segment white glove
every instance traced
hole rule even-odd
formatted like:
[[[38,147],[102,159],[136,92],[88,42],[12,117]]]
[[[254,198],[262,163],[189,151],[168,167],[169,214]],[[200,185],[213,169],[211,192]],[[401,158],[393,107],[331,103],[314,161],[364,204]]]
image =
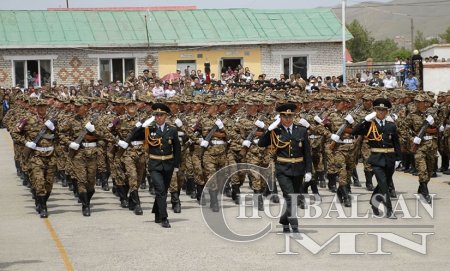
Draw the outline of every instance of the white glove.
[[[312,174],[309,172],[307,172],[304,177],[305,177],[304,180],[305,183],[309,183],[310,182],[312,178]]]
[[[142,125],[142,127],[146,128],[150,126],[154,121],[155,120],[155,116],[153,116],[151,117],[145,121]]]
[[[274,119],[276,120],[280,118],[280,114],[277,114]]]
[[[353,117],[349,114],[344,118],[349,124],[353,124],[354,122],[354,121]]]
[[[445,128],[442,124],[439,128],[439,132],[443,132],[445,129]]]
[[[202,140],[200,144],[201,147],[207,148],[209,146],[209,142],[203,139]]]
[[[173,172],[175,173],[179,171],[179,168],[174,168],[174,171]]]
[[[253,142],[255,145],[258,145],[259,141],[259,139],[254,139]]]
[[[56,128],[55,127],[52,121],[50,120],[48,120],[44,123],[46,127],[52,131]]]
[[[340,138],[338,135],[334,134],[332,134],[331,137],[332,140],[336,142],[337,142],[341,139]]]
[[[256,120],[254,124],[258,127],[262,129],[266,126],[265,125],[264,122],[263,122],[259,120]]]
[[[91,124],[93,123],[89,122],[85,125],[86,130],[87,130],[92,133],[93,132],[95,131],[95,126]]]
[[[365,116],[365,121],[369,122],[370,121],[374,118],[375,118],[376,114],[376,112],[373,112]]]
[[[317,123],[321,124],[323,120],[318,116],[316,115],[314,118],[314,119]]]
[[[175,123],[175,125],[179,128],[183,126],[183,125],[182,121],[178,118],[177,118],[174,123]]]
[[[399,166],[401,162],[402,161],[395,161],[395,168],[396,170]]]
[[[420,144],[422,139],[418,137],[415,137],[413,141],[415,145],[416,144],[419,145]]]
[[[216,124],[219,129],[223,129],[224,127],[224,126],[223,122],[219,119],[218,118],[215,122],[215,126]]]
[[[387,116],[386,119],[386,121],[390,122],[394,122],[394,118],[393,120],[391,116]]]
[[[122,148],[125,149],[127,149],[129,145],[128,143],[122,140],[119,140],[117,144]]]
[[[398,119],[398,115],[394,113],[392,113],[391,116],[393,116],[393,119],[396,120]]]
[[[36,143],[32,142],[28,141],[30,142],[26,142],[25,146],[29,148],[34,150],[35,148],[36,150]]]
[[[80,146],[81,145],[75,142],[71,142],[69,145],[69,149],[70,148],[74,150],[78,150]]]
[[[269,131],[271,131],[278,127],[279,124],[281,120],[280,119],[280,118],[276,119],[268,128]]]
[[[244,140],[242,144],[242,146],[244,146],[248,148],[250,148],[251,143],[252,142],[248,140]]]
[[[142,124],[139,120],[135,125],[136,128],[138,128],[142,126]]]
[[[301,118],[299,122],[301,125],[307,128],[311,127],[310,126],[309,122],[305,119],[303,118]]]
[[[426,119],[427,122],[431,125],[433,125],[434,121],[434,118],[430,115],[428,115]]]

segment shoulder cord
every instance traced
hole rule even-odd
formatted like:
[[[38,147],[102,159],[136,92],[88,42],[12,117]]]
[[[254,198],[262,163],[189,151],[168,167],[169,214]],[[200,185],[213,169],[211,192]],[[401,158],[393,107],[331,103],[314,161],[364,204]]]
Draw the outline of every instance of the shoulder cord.
[[[291,142],[289,141],[287,142],[281,141],[273,129],[271,132],[271,142],[270,149],[274,151],[274,152],[278,149],[282,149],[287,147],[290,146]],[[291,148],[289,148],[289,157],[291,156],[290,151]]]
[[[161,145],[162,138],[157,138],[149,137],[150,133],[150,129],[148,127],[146,128],[145,129],[145,136],[144,147],[147,148],[148,146],[149,145],[153,147],[156,147]]]
[[[374,121],[371,121],[371,125],[366,136],[369,141],[377,141],[377,142],[382,140],[382,134],[380,134],[376,126]],[[372,133],[373,137],[370,137],[370,136]]]

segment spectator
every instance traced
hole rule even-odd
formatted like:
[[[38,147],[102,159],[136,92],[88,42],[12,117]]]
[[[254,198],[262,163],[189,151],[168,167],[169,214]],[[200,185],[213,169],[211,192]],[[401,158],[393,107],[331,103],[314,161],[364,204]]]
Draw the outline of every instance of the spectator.
[[[169,98],[177,95],[177,93],[175,89],[173,89],[173,85],[171,81],[168,85],[168,87],[165,91],[166,98]]]
[[[393,77],[391,72],[389,70],[386,74],[386,79],[385,77],[383,81],[384,87],[388,90],[393,90],[393,89],[398,87],[398,85],[395,77]]]
[[[418,87],[419,83],[413,72],[410,72],[405,80],[403,88],[407,90],[418,90]]]
[[[380,73],[378,71],[374,71],[376,72],[373,72],[373,78],[369,81],[368,85],[374,87],[383,87],[384,85],[383,80],[378,77],[380,77]]]
[[[165,92],[162,86],[160,86],[160,82],[161,81],[157,80],[155,81],[155,85],[152,90],[153,97],[157,98],[161,98],[165,96]]]

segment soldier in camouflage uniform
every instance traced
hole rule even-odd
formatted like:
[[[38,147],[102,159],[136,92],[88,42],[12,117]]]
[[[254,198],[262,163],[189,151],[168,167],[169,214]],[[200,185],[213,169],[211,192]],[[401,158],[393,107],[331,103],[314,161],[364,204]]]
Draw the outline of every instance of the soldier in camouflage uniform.
[[[95,191],[95,186],[97,166],[97,156],[98,152],[97,147],[98,136],[94,125],[94,120],[96,117],[89,111],[90,103],[87,99],[78,98],[74,104],[76,107],[76,114],[71,123],[67,134],[60,135],[62,142],[68,146],[74,154],[73,158],[69,156],[73,163],[73,168],[72,177],[76,179],[79,200],[82,204],[82,212],[83,216],[90,216],[90,202]],[[76,140],[86,130],[86,134],[80,143],[75,142]]]
[[[202,158],[205,180],[209,181],[210,205],[213,212],[219,212],[218,197],[218,192],[220,187],[225,184],[219,183],[218,177],[224,177],[222,176],[215,176],[216,172],[226,166],[227,162],[226,157],[227,134],[228,132],[224,124],[217,113],[218,107],[214,100],[206,101],[207,109],[206,107],[207,115],[202,120],[201,126],[203,139],[201,140],[200,145],[203,149],[204,153]],[[208,135],[213,131],[214,128],[214,133],[213,133],[210,141],[206,140]]]
[[[437,130],[436,126],[439,127],[436,119],[435,110],[427,108],[427,104],[430,98],[423,94],[420,94],[415,97],[416,110],[408,115],[405,121],[410,133],[410,139],[414,144],[415,160],[419,178],[419,184],[418,193],[421,194],[426,201],[431,204],[432,200],[429,194],[428,186],[427,186],[433,173],[435,165],[435,159],[437,155]],[[419,132],[425,123],[428,127],[423,137],[419,137]]]
[[[444,147],[444,151],[448,154],[450,153],[450,91],[447,91],[445,105],[442,116],[443,116],[442,121],[441,129],[443,134]],[[447,170],[443,172],[446,175],[450,175],[450,169]]]
[[[446,102],[446,98],[447,94],[448,93],[440,91],[438,95],[437,101],[438,117],[440,121],[441,119],[441,125],[439,129],[438,138],[438,150],[441,157],[441,166],[439,169],[440,172],[444,172],[448,170],[449,168],[449,153],[447,150],[446,143],[447,145],[446,139],[444,134],[445,128],[445,121],[448,115],[448,105],[444,102]]]
[[[51,193],[56,170],[56,158],[54,154],[54,147],[57,136],[54,123],[50,120],[46,118],[47,106],[47,100],[36,100],[36,114],[32,115],[27,115],[25,118],[25,124],[19,129],[14,130],[14,137],[32,151],[27,162],[30,166],[30,176],[36,196],[37,210],[41,218],[48,218],[47,201]],[[44,131],[39,141],[35,141],[40,131]]]

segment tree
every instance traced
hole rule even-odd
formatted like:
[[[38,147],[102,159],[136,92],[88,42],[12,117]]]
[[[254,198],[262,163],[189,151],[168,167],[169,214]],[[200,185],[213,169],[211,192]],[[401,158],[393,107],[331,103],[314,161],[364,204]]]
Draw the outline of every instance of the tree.
[[[392,52],[391,53],[389,57],[390,60],[395,60],[396,57],[398,57],[404,60],[405,60],[411,57],[412,53],[410,50],[404,48],[400,48]]]
[[[366,60],[370,55],[372,44],[374,40],[371,36],[369,31],[364,28],[357,20],[354,20],[346,27],[353,36],[353,38],[347,42],[347,47],[352,57],[355,62],[362,61]]]
[[[436,38],[426,39],[424,36],[423,32],[417,30],[414,41],[414,45],[415,49],[419,50],[424,48],[430,45],[439,43],[439,40]]]
[[[440,38],[447,43],[450,43],[450,27],[448,27],[444,33],[439,35]]]
[[[387,39],[383,40],[379,40],[374,42],[372,46],[371,55],[375,62],[383,62],[392,61],[394,60],[396,56],[391,54],[394,52],[398,49],[396,42],[392,39]]]

